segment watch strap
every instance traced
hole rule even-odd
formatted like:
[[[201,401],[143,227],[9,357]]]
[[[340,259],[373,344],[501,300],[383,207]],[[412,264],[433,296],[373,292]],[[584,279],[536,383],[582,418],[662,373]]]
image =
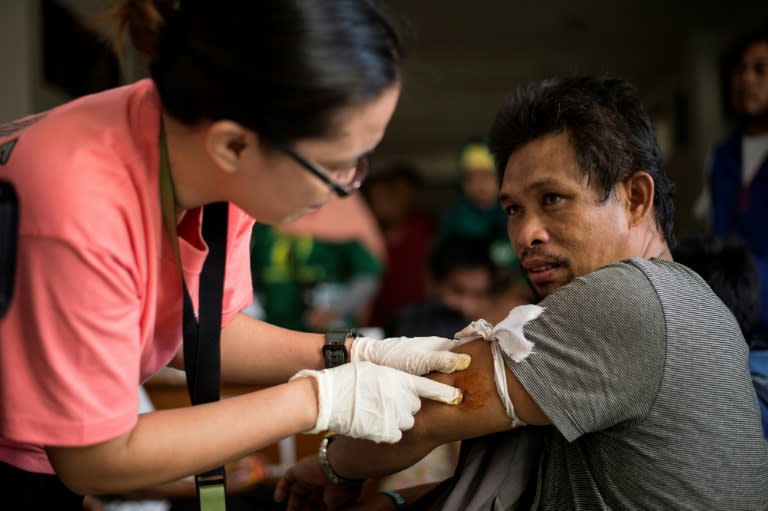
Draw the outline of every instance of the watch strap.
[[[358,336],[354,329],[334,329],[325,333],[325,343],[323,347],[323,354],[326,368],[332,368],[343,364],[349,362],[349,353],[346,347],[346,339]]]

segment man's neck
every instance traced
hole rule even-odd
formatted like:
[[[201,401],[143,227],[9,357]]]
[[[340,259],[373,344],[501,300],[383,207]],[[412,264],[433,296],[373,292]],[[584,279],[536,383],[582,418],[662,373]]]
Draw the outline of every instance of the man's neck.
[[[656,225],[652,225],[642,229],[637,240],[637,245],[635,245],[635,254],[647,259],[655,258],[672,261],[673,259],[668,243]]]
[[[656,255],[650,257],[669,261],[674,261],[670,250],[667,244],[664,242],[663,247],[659,247]]]

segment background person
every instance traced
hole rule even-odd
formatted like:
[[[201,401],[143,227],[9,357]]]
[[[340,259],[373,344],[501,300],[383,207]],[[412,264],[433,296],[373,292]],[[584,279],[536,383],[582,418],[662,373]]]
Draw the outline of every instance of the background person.
[[[386,264],[379,288],[373,300],[369,321],[370,325],[382,327],[390,322],[394,313],[407,304],[423,300],[426,294],[424,274],[432,247],[436,224],[435,217],[420,205],[420,197],[423,190],[423,180],[418,170],[407,163],[397,163],[377,173],[373,173],[363,186],[362,190],[384,238],[386,247]]]
[[[435,335],[451,338],[473,320],[483,316],[490,300],[497,269],[490,256],[490,240],[464,236],[455,236],[445,238],[434,246],[427,271],[427,286],[429,299],[405,306],[397,312],[389,326],[385,330],[387,334],[394,337]]]
[[[734,121],[735,127],[714,150],[710,158],[706,187],[703,198],[697,205],[700,215],[709,211],[712,233],[723,238],[736,236],[742,239],[755,257],[760,278],[761,313],[754,335],[768,341],[768,234],[764,226],[768,213],[768,133],[768,28],[740,38],[726,53],[722,63],[723,99],[727,116]]]
[[[455,203],[441,214],[437,236],[437,240],[450,236],[467,236],[492,240],[491,249],[492,258],[499,267],[514,274],[509,278],[517,278],[519,260],[510,246],[506,229],[506,218],[497,201],[499,182],[491,152],[485,139],[477,137],[470,140],[459,149],[457,165],[459,176],[459,193]]]

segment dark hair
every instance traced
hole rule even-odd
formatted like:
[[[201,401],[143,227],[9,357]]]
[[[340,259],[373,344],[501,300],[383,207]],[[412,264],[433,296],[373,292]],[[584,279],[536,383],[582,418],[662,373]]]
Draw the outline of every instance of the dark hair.
[[[458,269],[473,268],[481,268],[489,270],[492,282],[496,275],[496,267],[491,258],[491,240],[483,237],[463,236],[452,236],[440,240],[433,246],[428,265],[429,273],[434,280],[438,282],[444,281],[452,272]]]
[[[123,0],[115,11],[120,37],[127,30],[138,50],[149,56],[151,74],[165,108],[177,120],[190,125],[201,121],[229,119],[257,132],[266,142],[286,143],[297,139],[325,136],[334,128],[334,117],[339,108],[363,103],[375,98],[385,89],[399,80],[402,51],[397,33],[388,18],[371,0],[290,0],[268,1],[202,0]]]
[[[745,337],[749,343],[760,316],[760,289],[758,269],[754,258],[745,243],[739,239],[731,238],[724,239],[713,235],[696,234],[682,239],[672,252],[674,260],[697,272],[707,282],[714,292],[733,313]]]
[[[673,245],[674,204],[672,198],[673,185],[664,171],[662,155],[649,118],[637,97],[636,89],[628,82],[615,77],[604,75],[596,77],[576,77],[543,81],[518,88],[497,113],[490,132],[490,145],[501,180],[510,155],[527,143],[550,134],[565,133],[576,154],[578,163],[587,177],[596,179],[604,194],[602,200],[607,200],[615,185],[640,170],[648,171],[655,184],[654,209],[657,223],[667,242]]]
[[[764,43],[768,44],[768,26],[737,38],[723,53],[719,61],[721,99],[724,117],[734,120],[738,120],[742,116],[734,109],[731,98],[731,78],[732,74],[741,63],[741,61],[746,51],[754,45],[760,43]]]

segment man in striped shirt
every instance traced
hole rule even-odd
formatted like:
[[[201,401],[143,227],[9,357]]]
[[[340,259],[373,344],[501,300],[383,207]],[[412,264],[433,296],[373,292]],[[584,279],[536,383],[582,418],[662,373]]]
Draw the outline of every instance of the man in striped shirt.
[[[373,477],[413,463],[440,443],[510,430],[521,424],[544,435],[544,448],[537,464],[535,490],[528,505],[535,509],[687,509],[768,510],[768,446],[762,436],[756,398],[747,368],[747,347],[734,316],[695,272],[672,261],[673,219],[672,186],[664,172],[661,154],[649,119],[629,82],[603,75],[547,81],[520,88],[498,112],[491,131],[491,145],[501,177],[500,204],[508,216],[508,236],[545,310],[522,326],[520,333],[533,344],[532,353],[522,359],[505,350],[503,371],[494,370],[493,342],[473,341],[455,349],[473,355],[472,366],[461,374],[434,376],[463,389],[465,402],[454,408],[425,402],[413,427],[394,448],[340,438],[327,450],[327,469],[347,478]],[[306,483],[322,489],[328,502],[347,500],[354,485],[329,485],[317,461],[307,460],[296,466],[279,485],[278,494],[300,499]],[[519,493],[500,501],[504,488],[495,488],[477,509],[520,507]],[[415,496],[403,491],[406,504]],[[448,509],[444,500],[433,509]],[[495,476],[480,472],[478,478]]]

